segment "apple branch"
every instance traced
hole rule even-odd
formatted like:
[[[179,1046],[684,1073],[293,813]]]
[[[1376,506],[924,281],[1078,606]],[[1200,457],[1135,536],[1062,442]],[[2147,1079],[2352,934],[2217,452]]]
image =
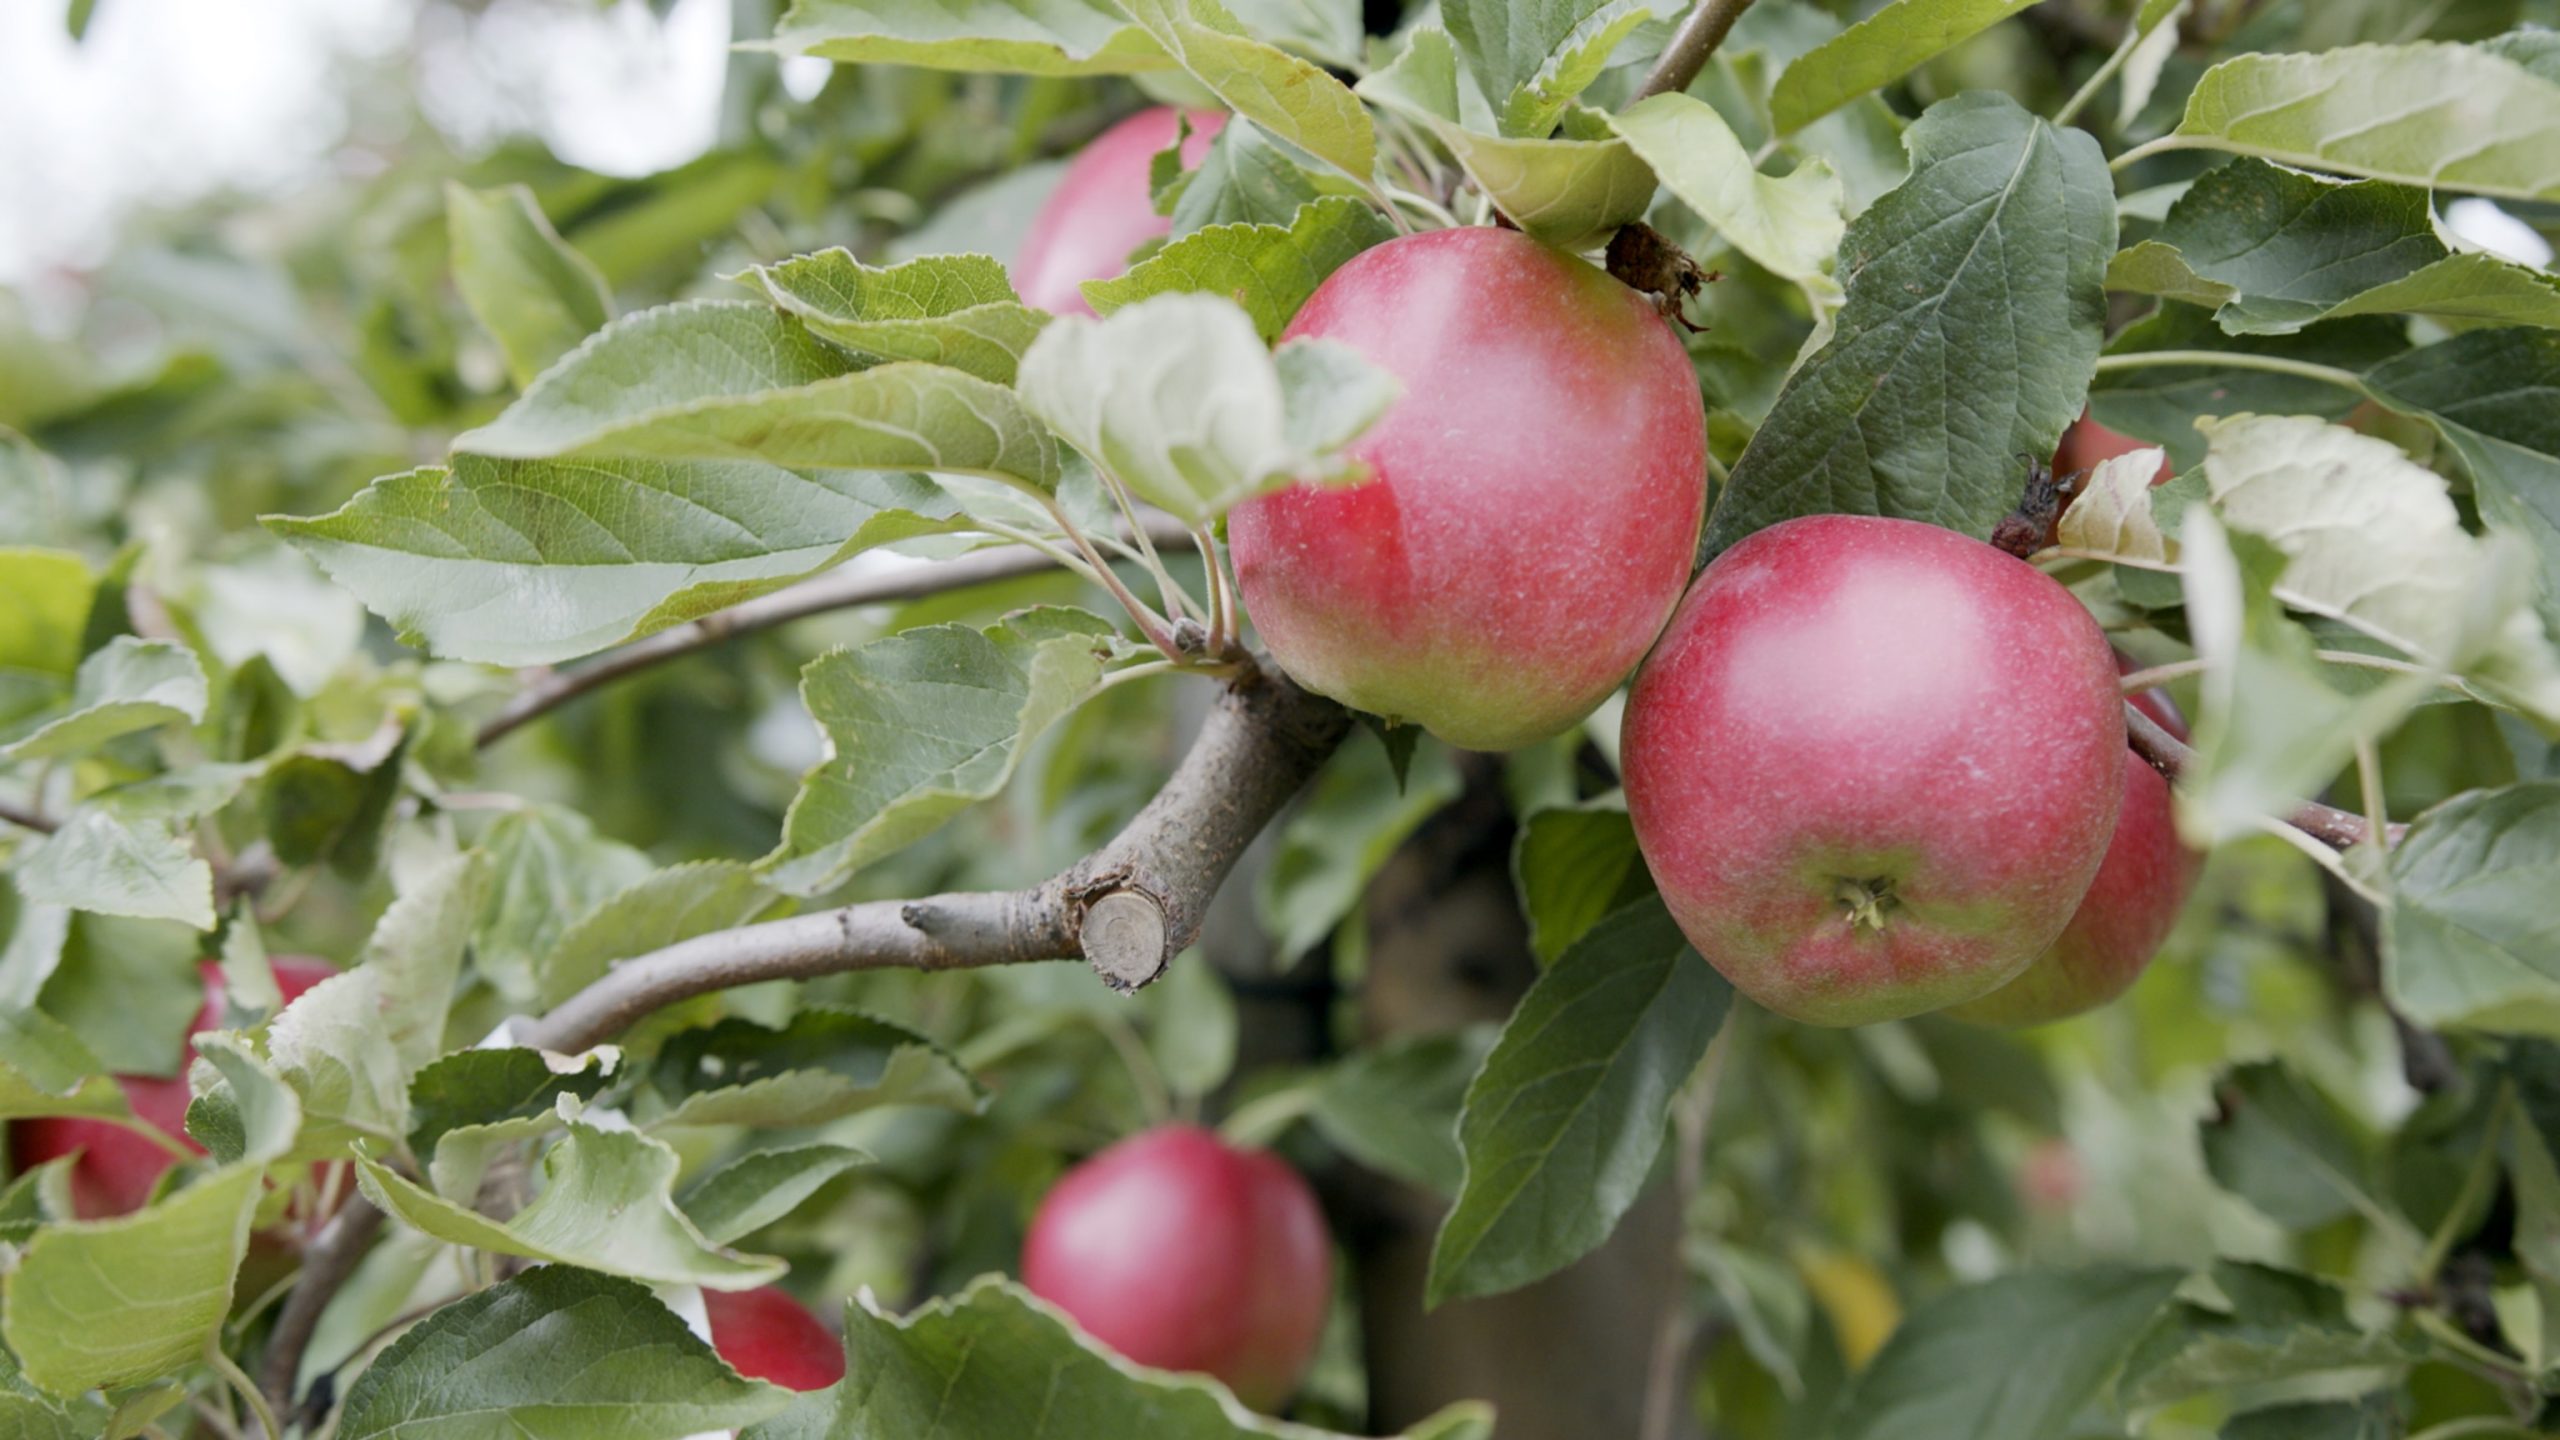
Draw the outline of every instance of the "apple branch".
[[[1677,30],[1632,100],[1641,100],[1655,95],[1685,91],[1754,0],[1700,0]]]
[[[2135,706],[2129,703],[2124,706],[2129,741],[2135,753],[2173,783],[2197,761],[2196,752]],[[2350,812],[2315,802],[2305,802],[2286,823],[2332,848],[2343,851],[2376,838],[2370,822]],[[2385,846],[2396,845],[2406,832],[2406,825],[2386,824],[2380,839]]]
[[[531,721],[606,684],[655,665],[704,650],[736,638],[831,610],[917,599],[1058,568],[1056,559],[1024,546],[979,551],[925,568],[889,575],[859,575],[838,569],[616,648],[571,669],[541,671],[478,731],[477,745],[486,748]],[[1169,516],[1147,515],[1139,532],[1158,545],[1188,544],[1189,531]]]

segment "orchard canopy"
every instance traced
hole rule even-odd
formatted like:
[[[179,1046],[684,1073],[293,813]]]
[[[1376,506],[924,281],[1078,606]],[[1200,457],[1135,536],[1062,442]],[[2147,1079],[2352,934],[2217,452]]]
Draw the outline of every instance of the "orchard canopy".
[[[379,0],[393,36],[359,64],[292,42],[294,6],[235,5],[239,38],[332,98],[236,193],[190,185],[0,282],[0,1435],[33,1439],[1312,1440],[2448,1440],[2560,1434],[2560,27],[2552,0]],[[569,38],[597,27],[700,41],[685,73],[723,77],[691,159],[605,174],[518,112],[461,123],[470,66],[642,85]],[[0,73],[110,75],[157,0],[18,0]],[[107,154],[39,116],[0,156]],[[9,232],[47,234],[45,190],[0,179]]]

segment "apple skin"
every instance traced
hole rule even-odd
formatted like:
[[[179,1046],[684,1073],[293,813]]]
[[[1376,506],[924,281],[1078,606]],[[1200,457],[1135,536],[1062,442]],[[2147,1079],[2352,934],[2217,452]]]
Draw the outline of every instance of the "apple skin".
[[[1149,180],[1152,157],[1173,143],[1178,129],[1176,109],[1156,106],[1114,124],[1080,151],[1034,218],[1011,268],[1016,293],[1028,304],[1058,314],[1093,315],[1079,288],[1083,282],[1122,275],[1131,252],[1147,241],[1170,233],[1171,218],[1155,212]],[[1219,111],[1189,111],[1191,130],[1180,155],[1186,168],[1197,166],[1228,117]]]
[[[1815,1025],[1865,1024],[1936,1010],[1984,995],[2019,974],[2060,935],[2096,875],[2116,823],[2128,753],[2114,662],[2100,627],[2064,588],[2027,564],[1959,533],[1904,520],[1820,514],[1774,525],[1733,546],[1701,573],[1633,687],[1621,736],[1625,788],[1638,844],[1682,932],[1737,988],[1771,1010]]]
[[[2111,429],[2097,422],[2086,411],[2064,432],[2051,467],[2056,474],[2093,471],[2100,462],[2139,450],[2153,448],[2150,443]],[[2151,483],[2156,486],[2167,482],[2175,473],[2164,455]]]
[[[1022,1274],[1027,1288],[1070,1315],[1088,1334],[1134,1362],[1159,1369],[1210,1373],[1250,1405],[1267,1411],[1283,1402],[1304,1377],[1324,1328],[1333,1288],[1330,1236],[1315,1198],[1303,1179],[1270,1152],[1232,1148],[1212,1132],[1170,1125],[1126,1139],[1069,1171],[1042,1201],[1026,1239]]]
[[[143,1208],[163,1174],[177,1162],[171,1152],[120,1124],[89,1118],[49,1117],[15,1121],[9,1132],[13,1164],[19,1172],[77,1151],[83,1153],[71,1168],[70,1185],[77,1219],[97,1219],[127,1214]],[[116,1076],[135,1116],[176,1138],[192,1152],[202,1150],[184,1132],[184,1118],[193,1095],[183,1071],[174,1077]],[[338,972],[319,960],[298,956],[274,956],[270,962],[285,1003]],[[220,1028],[224,993],[217,965],[205,961],[199,968],[207,997],[188,1035]]]
[[[2171,787],[2148,763],[2132,756],[2125,766],[2120,814],[2104,861],[2068,926],[2051,947],[2015,979],[1991,993],[1948,1010],[1954,1018],[1996,1027],[2024,1027],[2052,1022],[2096,1008],[2123,993],[2139,978],[2175,925],[2202,866],[2204,855],[2184,845],[2177,834]],[[2133,697],[2133,703],[2180,740],[2188,736],[2181,717],[2163,692],[2153,689]]]
[[[1511,750],[1561,734],[1589,714],[1643,657],[1688,580],[1705,503],[1704,409],[1686,350],[1649,303],[1598,269],[1507,230],[1473,226],[1400,237],[1358,255],[1321,284],[1286,333],[1342,341],[1397,377],[1405,388],[1384,417],[1348,449],[1373,472],[1354,487],[1297,486],[1247,501],[1230,513],[1228,531],[1245,606],[1276,661],[1301,685],[1368,712],[1417,724],[1462,749]]]
[[[773,1285],[741,1292],[702,1291],[714,1349],[738,1373],[798,1391],[822,1390],[844,1378],[847,1362],[843,1343],[821,1320],[787,1292]]]

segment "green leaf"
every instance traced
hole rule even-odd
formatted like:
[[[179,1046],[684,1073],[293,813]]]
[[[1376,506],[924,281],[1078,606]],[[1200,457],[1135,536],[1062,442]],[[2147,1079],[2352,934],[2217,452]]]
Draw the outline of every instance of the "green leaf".
[[[2097,1266],[2078,1270],[2011,1274],[1946,1292],[1915,1309],[1841,1396],[1835,1412],[1837,1440],[2047,1440],[2062,1435],[2143,1332],[2180,1282],[2176,1271]]]
[[[1516,138],[1490,135],[1465,123],[1459,67],[1447,33],[1427,28],[1414,31],[1402,56],[1359,81],[1358,94],[1373,103],[1419,123],[1448,148],[1468,174],[1505,216],[1531,236],[1558,248],[1578,249],[1601,243],[1622,224],[1640,217],[1652,201],[1657,184],[1652,171],[1627,143],[1609,130],[1606,117],[1580,109],[1566,113],[1565,138]]]
[[[407,1104],[410,1148],[416,1155],[434,1156],[439,1140],[449,1131],[555,1114],[561,1095],[587,1101],[603,1090],[618,1066],[620,1053],[612,1046],[572,1058],[526,1048],[480,1048],[444,1056],[421,1068],[410,1082]]]
[[[2220,1440],[2394,1440],[2405,1432],[2393,1397],[2387,1394],[2360,1401],[2307,1402],[2256,1409],[2234,1418],[2219,1431]]]
[[[2309,1229],[2353,1213],[2379,1214],[2369,1148],[2337,1106],[2282,1064],[2270,1061],[2236,1066],[2216,1084],[2217,1111],[2200,1128],[2200,1142],[2208,1169],[2219,1184],[2290,1230]]]
[[[2426,191],[2379,180],[2338,182],[2249,158],[2208,171],[2178,200],[2156,236],[2118,255],[2109,268],[2108,288],[2156,294],[2217,308],[2220,327],[2232,334],[2291,334],[2318,320],[2368,314],[2419,314],[2453,322],[2560,327],[2560,282],[2543,272],[2483,254],[2455,254],[2437,237]]]
[[[84,807],[41,843],[21,854],[15,877],[21,895],[27,900],[102,914],[178,921],[202,931],[214,927],[211,867],[194,852],[171,824],[153,821],[127,823],[95,807]]]
[[[342,877],[359,880],[370,876],[378,861],[402,791],[403,771],[414,733],[406,726],[357,746],[311,745],[273,761],[266,769],[260,807],[270,842],[282,864],[299,867],[325,861]]]
[[[1523,998],[1469,1090],[1459,1127],[1466,1179],[1435,1243],[1427,1289],[1429,1303],[1498,1293],[1549,1274],[1601,1244],[1636,1198],[1659,1150],[1672,1099],[1697,1065],[1733,1001],[1731,987],[1691,950],[1660,901],[1651,897],[1611,914],[1560,957]]]
[[[980,254],[927,256],[884,268],[865,266],[847,250],[835,248],[765,266],[753,266],[734,278],[754,286],[815,334],[870,362],[921,361],[947,366],[998,384],[1012,384],[1020,358],[1048,317],[1018,300],[999,261]]]
[[[1195,949],[1178,956],[1146,993],[1152,1017],[1148,1032],[1151,1050],[1169,1088],[1179,1097],[1204,1097],[1222,1085],[1234,1072],[1238,1035],[1236,1004],[1227,984],[1206,956]]]
[[[726,1290],[751,1289],[779,1278],[787,1268],[781,1259],[736,1254],[707,1239],[676,1205],[670,1193],[681,1162],[665,1143],[629,1130],[607,1130],[571,1121],[564,1137],[543,1152],[541,1192],[511,1219],[500,1222],[440,1197],[370,1160],[358,1159],[361,1188],[375,1204],[427,1235],[476,1249],[561,1264],[662,1284],[692,1284]]]
[[[1906,134],[1915,165],[1911,178],[1850,224],[1839,254],[1848,294],[1832,338],[1792,376],[1736,466],[1708,524],[1704,550],[1717,553],[1758,528],[1805,513],[1842,512],[1922,520],[1982,537],[2015,505],[2023,479],[2018,454],[2048,454],[2080,409],[2097,354],[2104,308],[2099,275],[2115,245],[2112,194],[2095,141],[2082,131],[2061,132],[2004,97],[1976,92],[1934,105]]]
[[[2507,58],[2461,44],[2421,43],[2402,45],[2362,45],[2316,53],[2238,55],[2216,65],[2197,82],[2176,131],[2161,143],[2170,147],[2219,149],[2305,167],[2441,189],[2532,199],[2560,199],[2560,87]]]
[[[999,792],[1011,775],[1025,743],[1095,692],[1119,641],[1105,621],[1081,610],[1037,609],[1017,613],[985,631],[958,624],[920,627],[817,658],[803,671],[801,696],[830,743],[830,757],[806,773],[784,821],[781,845],[761,862],[773,884],[795,894],[816,893],[930,833],[962,810]]]
[[[1746,147],[1715,109],[1687,95],[1667,94],[1648,98],[1614,117],[1611,123],[1677,197],[1739,251],[1770,272],[1830,301],[1839,293],[1829,274],[1846,229],[1845,191],[1826,160],[1807,159],[1784,178],[1761,174]]]
[[[754,461],[509,461],[460,454],[450,469],[430,468],[383,477],[327,516],[265,520],[411,642],[447,657],[505,664],[551,664],[672,626],[789,584],[874,546],[962,528],[952,498],[922,476],[777,466]]]
[[[644,1287],[623,1279],[546,1265],[447,1305],[404,1334],[370,1364],[348,1392],[334,1432],[343,1440],[458,1440],[501,1433],[531,1437],[673,1437],[746,1425],[782,1408],[788,1392],[740,1376]]]
[[[705,934],[735,928],[766,917],[784,903],[744,864],[724,860],[682,864],[652,873],[598,903],[561,930],[536,967],[540,1009],[551,1009],[602,977],[612,964]]]
[[[107,1413],[104,1407],[84,1396],[65,1403],[46,1396],[20,1380],[16,1366],[4,1353],[0,1353],[0,1435],[12,1440],[94,1440],[106,1432]]]
[[[0,548],[0,726],[8,726],[62,701],[82,656],[84,625],[96,585],[86,561],[71,552],[28,548]]]
[[[474,316],[504,352],[511,377],[520,388],[614,317],[610,291],[599,271],[554,231],[531,190],[521,184],[479,191],[448,180],[445,189],[447,227],[455,286]]]
[[[1655,16],[1655,8],[1642,0],[1445,0],[1441,10],[1443,23],[1483,94],[1492,101],[1503,134],[1531,138],[1543,138],[1586,87],[1596,80],[1618,44],[1639,24]]]
[[[2132,365],[2099,373],[2088,397],[2092,413],[2101,423],[2167,449],[2172,463],[2182,472],[2200,465],[2206,445],[2192,423],[2198,416],[2255,413],[2344,417],[2360,399],[2354,392],[2312,377],[2263,370],[2203,365]],[[2204,308],[2172,302],[2118,333],[2105,349],[2108,356],[2133,357],[2147,352],[2203,350],[2304,361],[2352,371],[2364,370],[2408,349],[2405,325],[2374,317],[2324,323],[2293,336],[2227,337]]]
[[[1773,125],[1782,134],[1794,132],[1861,96],[1894,82],[1924,62],[2028,7],[2035,0],[1894,0],[1844,32],[1795,59],[1779,77],[1770,101]]]
[[[2152,1407],[2210,1391],[2291,1380],[2343,1371],[2360,1371],[2404,1365],[2418,1355],[2387,1331],[2367,1332],[2348,1318],[2343,1294],[2323,1279],[2263,1265],[2223,1259],[2211,1271],[2224,1305],[2213,1307],[2182,1300],[2172,1305],[2127,1361],[2119,1392],[2129,1406]]]
[[[1341,747],[1318,774],[1301,803],[1278,829],[1278,850],[1255,880],[1254,908],[1272,942],[1274,963],[1288,965],[1323,941],[1357,907],[1370,882],[1395,851],[1423,822],[1455,799],[1464,787],[1452,751],[1436,742],[1418,749],[1401,790],[1396,783],[1391,758],[1383,746],[1358,744]]]
[[[1308,1117],[1325,1138],[1365,1166],[1444,1196],[1456,1196],[1464,1182],[1465,1158],[1457,1139],[1457,1124],[1469,1085],[1498,1039],[1498,1027],[1480,1025],[1437,1034],[1400,1036],[1356,1052],[1335,1065],[1318,1084]]]
[[[195,724],[204,718],[208,683],[194,652],[179,644],[118,636],[80,662],[67,708],[57,715],[38,717],[34,727],[0,748],[0,760],[56,759],[83,754],[114,738],[175,723]]]
[[[471,931],[475,968],[515,1004],[528,1006],[547,990],[542,971],[560,936],[575,922],[653,873],[647,856],[632,847],[598,836],[586,816],[557,806],[537,805],[503,814],[484,835],[477,849],[487,856],[490,881],[485,904]]]
[[[969,1113],[978,1107],[984,1092],[955,1058],[922,1035],[857,1011],[807,1005],[780,1029],[737,1018],[677,1033],[662,1046],[651,1074],[652,1085],[673,1107],[652,1122],[652,1128],[729,1124],[768,1128],[815,1125],[872,1107],[921,1104]]]
[[[1551,964],[1607,915],[1642,898],[1652,887],[1650,873],[1643,867],[1622,796],[1614,795],[1582,804],[1541,809],[1528,816],[1514,840],[1511,869],[1534,952],[1541,964]]]
[[[1217,0],[1122,0],[1122,8],[1180,65],[1234,111],[1310,155],[1337,167],[1357,182],[1368,184],[1376,159],[1375,135],[1369,116],[1349,89],[1317,65],[1254,39]]]
[[[11,877],[0,872],[0,1014],[33,1008],[47,979],[58,969],[69,936],[71,912],[64,907],[25,900]]]
[[[1148,1440],[1334,1440],[1327,1433],[1257,1415],[1208,1379],[1138,1368],[1082,1338],[1058,1313],[1004,1280],[989,1278],[896,1320],[854,1304],[845,1313],[849,1381],[810,1397],[775,1421],[749,1429],[741,1440],[983,1440],[987,1437],[1144,1437]],[[1449,1407],[1405,1432],[1405,1440],[1491,1440],[1493,1415],[1479,1403]]]
[[[1283,350],[1300,358],[1286,364],[1265,347],[1252,318],[1231,299],[1175,292],[1124,305],[1105,318],[1063,317],[1046,329],[1025,360],[1020,385],[1023,405],[1138,496],[1193,524],[1213,519],[1244,498],[1299,480],[1337,480],[1365,473],[1328,455],[1381,416],[1400,389],[1393,378],[1337,342],[1301,339]],[[1319,435],[1301,435],[1312,419],[1326,421]]]
[[[1301,167],[1288,151],[1248,119],[1230,118],[1213,139],[1197,168],[1180,173],[1171,211],[1173,240],[1218,225],[1290,225],[1303,206],[1321,195],[1319,178]],[[1179,148],[1170,148],[1157,158],[1179,160]],[[1369,217],[1382,226],[1386,222],[1372,211]]]
[[[950,70],[1065,75],[1132,73],[1173,68],[1163,49],[1107,0],[940,0],[926,7],[899,0],[795,0],[775,27],[774,48],[848,63],[909,65]]]
[[[71,1031],[46,1013],[30,1007],[0,1007],[0,1120],[60,1115],[122,1118],[131,1115],[122,1090],[104,1072],[105,1068]]]
[[[715,1244],[731,1244],[781,1219],[837,1176],[869,1162],[870,1156],[849,1146],[822,1143],[754,1152],[727,1163],[689,1190],[679,1204],[703,1235]]]
[[[2560,334],[2519,328],[2470,332],[2387,360],[2367,372],[2367,388],[2384,404],[2425,417],[2460,456],[2486,518],[2532,541],[2542,563],[2540,609],[2548,628],[2560,634]]]
[[[2560,784],[2545,781],[2459,795],[2422,815],[2389,859],[2395,904],[2384,911],[2384,982],[2392,1001],[2415,1023],[2426,1027],[2560,1035],[2560,912],[2549,901],[2560,881]]]
[[[1316,200],[1297,209],[1287,224],[1217,224],[1198,229],[1169,244],[1119,277],[1086,282],[1083,293],[1099,314],[1105,315],[1153,296],[1171,293],[1203,293],[1227,297],[1243,307],[1264,341],[1274,341],[1322,281],[1351,257],[1393,236],[1387,221],[1364,200],[1337,196]]]

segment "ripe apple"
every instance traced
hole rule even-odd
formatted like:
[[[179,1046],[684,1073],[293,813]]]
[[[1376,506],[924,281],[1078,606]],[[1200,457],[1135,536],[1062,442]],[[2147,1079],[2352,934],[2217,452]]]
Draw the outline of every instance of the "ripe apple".
[[[2052,468],[2057,475],[2094,470],[2101,461],[2152,447],[2148,442],[2115,431],[2097,422],[2085,410],[2083,415],[2066,430],[2057,449]],[[2157,486],[2172,478],[2173,470],[2165,456],[2151,482]]]
[[[2128,751],[2112,656],[2099,626],[2062,586],[2025,563],[1956,532],[1904,520],[1819,514],[1768,527],[1725,552],[1700,575],[1632,688],[1623,729],[1624,784],[1639,846],[1684,934],[1739,989],[1772,1010],[1810,1023],[1854,1026],[1973,1000],[2015,977],[2059,935],[2091,885],[2115,827]]]
[[[742,1292],[703,1290],[712,1343],[718,1354],[738,1373],[798,1391],[824,1390],[844,1377],[847,1363],[843,1343],[820,1319],[780,1287],[770,1286]]]
[[[1109,128],[1076,155],[1034,219],[1011,268],[1016,291],[1027,304],[1059,314],[1093,314],[1079,287],[1084,281],[1114,277],[1124,272],[1131,252],[1146,241],[1170,233],[1171,219],[1154,210],[1150,180],[1151,157],[1173,144],[1179,128],[1175,109],[1158,107],[1135,114]],[[1218,111],[1193,111],[1181,155],[1185,167],[1197,166],[1227,118]]]
[[[2122,801],[2113,837],[2097,875],[2061,937],[2017,978],[1989,994],[1950,1009],[1950,1016],[1980,1024],[2010,1027],[2037,1025],[2079,1014],[2116,998],[2136,981],[2174,927],[2204,859],[2181,842],[2176,829],[2171,788],[2163,776],[2138,757],[2130,757],[2124,769]],[[2181,718],[2164,692],[2154,689],[2134,697],[2134,703],[2179,739],[2187,737]]]
[[[1384,417],[1350,448],[1373,472],[1354,487],[1299,486],[1253,499],[1230,513],[1229,535],[1246,608],[1276,660],[1300,684],[1362,710],[1420,725],[1458,747],[1513,749],[1562,733],[1590,713],[1643,657],[1687,582],[1705,502],[1704,410],[1687,352],[1649,302],[1596,268],[1505,229],[1471,227],[1404,236],[1363,252],[1322,283],[1287,331],[1346,343],[1397,377],[1405,388]]]
[[[51,1117],[18,1121],[9,1128],[13,1163],[21,1171],[71,1153],[81,1152],[71,1169],[70,1184],[77,1218],[92,1219],[127,1214],[143,1207],[163,1174],[177,1162],[168,1150],[123,1125],[98,1119]],[[184,1120],[192,1095],[183,1071],[174,1077],[116,1076],[135,1115],[195,1150],[201,1150],[184,1132]],[[337,971],[316,959],[279,955],[270,960],[278,987],[286,1003]],[[207,961],[200,967],[206,998],[189,1035],[221,1027],[224,990],[217,965]]]
[[[1071,1315],[1087,1333],[1137,1363],[1161,1369],[1209,1373],[1257,1409],[1277,1406],[1297,1387],[1316,1351],[1332,1294],[1330,1238],[1315,1198],[1303,1179],[1269,1152],[1233,1148],[1205,1129],[1171,1125],[1124,1140],[1068,1172],[1043,1200],[1026,1239],[1022,1273],[1028,1289]]]

